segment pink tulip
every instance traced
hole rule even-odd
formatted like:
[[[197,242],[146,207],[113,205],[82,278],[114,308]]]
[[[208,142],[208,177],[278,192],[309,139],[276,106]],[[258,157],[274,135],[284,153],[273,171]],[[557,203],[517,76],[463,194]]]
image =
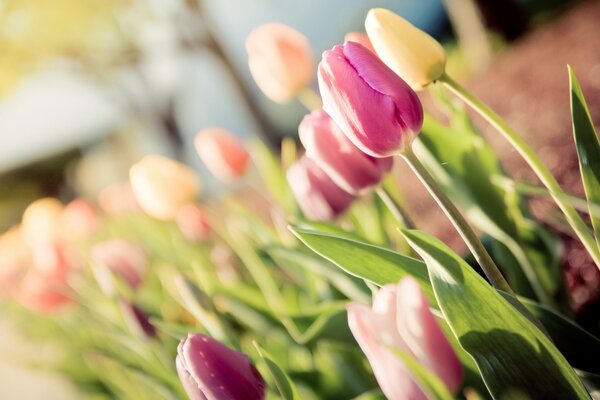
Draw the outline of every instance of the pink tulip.
[[[373,52],[375,54],[377,53],[376,52],[372,45],[372,44],[367,34],[360,32],[350,32],[345,35],[344,40],[344,41],[348,42],[349,41],[358,43],[362,45],[366,48]]]
[[[133,212],[139,212],[140,209],[130,184],[128,183],[115,183],[103,189],[100,194],[98,200],[100,206],[107,214],[116,215]]]
[[[150,322],[148,315],[142,311],[139,307],[121,298],[120,298],[118,302],[122,317],[127,327],[134,336],[143,339],[149,339],[156,336],[156,329]]]
[[[431,312],[426,298],[416,281],[407,276],[396,285],[387,285],[381,288],[375,297],[372,309],[364,304],[355,303],[348,305],[348,320],[351,331],[371,364],[375,376],[383,392],[390,400],[413,399],[426,399],[425,394],[402,361],[390,348],[394,348],[409,355],[433,372],[444,382],[450,391],[455,392],[460,386],[462,378],[462,367],[452,347]]]
[[[203,210],[195,204],[190,203],[183,206],[179,209],[176,215],[176,222],[183,236],[191,242],[199,243],[207,239],[211,232],[211,227]]]
[[[263,400],[266,396],[266,389],[264,379],[251,363],[247,355],[235,351],[207,336],[199,334],[190,334],[182,340],[177,348],[176,366],[180,380],[190,400]]]
[[[323,110],[317,110],[304,117],[299,127],[299,137],[306,150],[306,155],[310,158],[343,190],[356,195],[361,194],[380,182],[386,173],[390,171],[393,165],[393,158],[374,158],[359,150],[343,133],[331,118]]]
[[[195,144],[196,150],[200,158],[206,165],[212,174],[224,181],[234,181],[243,177],[247,171],[250,164],[250,157],[246,149],[240,141],[230,132],[222,128],[207,128],[198,133],[195,139]]]
[[[314,63],[309,42],[303,34],[288,26],[276,23],[268,23],[256,27],[249,35],[246,41],[246,48],[248,55],[248,61],[251,74],[259,87],[267,97],[276,102],[283,103],[290,101],[298,92],[310,84],[313,78],[314,70]]]
[[[363,46],[355,42],[347,42],[323,53],[323,57],[318,69],[319,88],[323,102],[323,107],[350,140],[362,151],[374,157],[386,157],[399,154],[410,145],[420,130],[423,120],[423,112],[421,104],[415,92],[374,54]]]
[[[115,239],[103,242],[94,245],[91,250],[91,257],[94,262],[107,268],[122,278],[131,288],[135,289],[142,283],[147,267],[147,261],[145,253],[140,247],[133,243],[123,239]]]
[[[354,197],[340,188],[318,167],[316,163],[304,155],[290,167],[287,172],[287,179],[290,186],[303,213],[309,218],[315,220],[331,220],[346,210],[352,202]]]
[[[59,220],[60,224],[59,228],[61,238],[69,242],[89,237],[96,231],[99,225],[99,215],[95,205],[88,200],[79,198],[72,201],[64,207]]]
[[[30,248],[25,242],[21,235],[20,227],[14,227],[0,235],[0,294],[5,295],[13,291],[31,263],[32,256]]]

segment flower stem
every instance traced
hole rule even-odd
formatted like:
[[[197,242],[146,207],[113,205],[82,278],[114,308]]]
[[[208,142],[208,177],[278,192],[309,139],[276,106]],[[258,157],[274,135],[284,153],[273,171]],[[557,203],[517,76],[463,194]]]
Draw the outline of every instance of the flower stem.
[[[450,220],[483,270],[489,280],[495,288],[513,294],[512,290],[496,265],[466,220],[455,206],[441,189],[410,148],[407,148],[401,155],[418,177],[441,208]]]
[[[389,210],[393,217],[405,227],[409,229],[413,229],[415,225],[410,217],[404,208],[394,200],[388,191],[384,187],[380,187],[375,190],[377,195]]]
[[[600,268],[600,251],[588,227],[575,209],[566,198],[566,195],[552,174],[537,155],[518,133],[517,133],[498,115],[494,111],[446,74],[443,74],[439,79],[448,89],[472,108],[500,132],[518,152],[529,165],[548,190],[552,198],[564,214],[567,220],[591,256],[598,268]]]
[[[308,111],[313,111],[321,108],[322,104],[320,96],[310,87],[306,87],[298,92],[296,95],[297,98]]]

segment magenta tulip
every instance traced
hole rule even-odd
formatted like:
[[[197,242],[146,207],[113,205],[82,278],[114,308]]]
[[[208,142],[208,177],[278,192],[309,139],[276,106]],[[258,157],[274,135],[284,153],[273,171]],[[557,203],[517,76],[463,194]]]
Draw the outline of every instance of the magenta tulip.
[[[304,117],[299,127],[299,137],[306,150],[306,155],[310,158],[343,190],[356,195],[361,194],[380,182],[386,173],[390,171],[393,165],[393,158],[375,158],[366,154],[359,149],[347,138],[328,114],[321,110],[317,110]]]
[[[383,392],[390,400],[411,399],[427,399],[425,394],[402,361],[392,349],[396,349],[407,354],[437,375],[446,385],[450,391],[455,392],[460,386],[462,378],[462,366],[449,342],[431,312],[426,298],[416,281],[407,276],[396,285],[386,285],[376,294],[372,308],[364,304],[354,303],[348,306],[348,321],[352,333],[369,360],[376,378]]]
[[[207,336],[200,334],[190,334],[182,340],[178,347],[178,354],[176,358],[176,365],[179,377],[189,398],[193,400],[260,400],[266,397],[266,388],[264,380],[260,374],[251,363],[247,355],[235,351]]]
[[[91,257],[93,262],[104,266],[124,280],[132,289],[136,289],[142,283],[147,267],[147,259],[143,249],[134,243],[124,239],[114,239],[95,244],[91,249]]]
[[[410,145],[420,130],[423,120],[423,112],[421,104],[415,92],[373,53],[359,43],[349,41],[324,52],[318,70],[319,87],[325,110],[339,126],[347,137],[362,151],[374,157],[386,157],[399,154]]]
[[[309,219],[318,220],[331,220],[346,210],[352,202],[354,197],[337,186],[327,175],[314,161],[304,155],[290,167],[287,172],[287,179],[290,186],[302,211]]]

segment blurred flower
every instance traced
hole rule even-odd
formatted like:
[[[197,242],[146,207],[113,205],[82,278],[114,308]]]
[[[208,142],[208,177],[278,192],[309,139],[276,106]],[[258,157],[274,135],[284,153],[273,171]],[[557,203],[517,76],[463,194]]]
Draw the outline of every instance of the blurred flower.
[[[191,400],[260,400],[265,398],[266,394],[265,382],[261,375],[251,363],[247,355],[235,351],[207,336],[200,334],[190,334],[182,340],[177,349],[176,365],[179,377],[188,395]]]
[[[446,58],[444,49],[436,40],[401,17],[387,9],[375,8],[369,11],[365,23],[366,30],[373,46],[381,60],[405,81],[415,90],[420,90],[439,78],[444,73]]]
[[[365,33],[359,32],[350,32],[345,35],[344,40],[345,41],[350,41],[358,43],[362,45],[376,54],[376,53],[369,38]]]
[[[101,191],[98,201],[101,208],[108,214],[113,215],[117,215],[126,213],[139,211],[139,206],[136,199],[130,184],[128,183],[116,183],[107,187]]]
[[[176,215],[176,222],[181,232],[186,239],[192,242],[198,243],[203,241],[211,234],[211,228],[207,218],[203,210],[195,204],[190,203],[180,207]]]
[[[391,70],[382,63],[376,55],[358,43],[348,42],[323,53],[323,57],[318,69],[319,86],[325,110],[337,124],[348,138],[362,151],[374,157],[386,157],[398,154],[411,144],[422,126],[423,116],[422,106],[415,92]]]
[[[194,200],[198,194],[200,187],[199,178],[194,170],[178,162],[159,155],[148,155],[130,168],[130,178],[133,191],[138,203],[144,212],[157,219],[164,220],[172,220],[181,206]]]
[[[425,395],[412,376],[410,371],[392,349],[396,349],[409,355],[436,374],[447,386],[450,391],[454,392],[459,388],[462,378],[462,367],[454,351],[429,308],[428,301],[416,281],[410,277],[406,277],[396,285],[387,285],[382,287],[375,297],[372,308],[360,303],[353,303],[348,306],[348,320],[350,329],[370,363],[376,378],[386,397],[392,400],[401,399],[426,399]]]
[[[309,218],[315,220],[331,220],[346,210],[352,202],[354,197],[337,186],[317,164],[306,156],[304,156],[290,166],[287,172],[287,177],[288,183],[302,211]]]
[[[152,338],[156,336],[156,329],[150,322],[148,316],[137,306],[121,298],[120,297],[118,304],[125,323],[133,335],[139,338],[146,339]]]
[[[274,23],[267,23],[257,27],[247,36],[246,47],[250,72],[259,87],[267,97],[276,102],[284,103],[290,100],[301,90],[310,84],[313,78],[314,70],[314,63],[309,42],[303,34],[286,25]]]
[[[59,230],[60,221],[60,217],[63,210],[63,204],[57,199],[48,197],[36,200],[29,205],[23,213],[21,227],[22,235],[25,241],[31,246],[35,246],[39,243],[53,242],[56,238]]]
[[[72,201],[65,206],[60,217],[59,224],[60,222],[59,231],[61,238],[69,242],[75,241],[80,239],[87,238],[95,232],[99,225],[99,218],[98,211],[94,205],[87,199],[79,198]]]
[[[207,128],[198,133],[195,139],[195,144],[196,150],[200,158],[205,164],[213,175],[224,181],[233,181],[242,178],[245,174],[248,168],[250,160],[250,156],[241,142],[230,132],[222,128]]]
[[[147,267],[147,261],[146,256],[141,247],[129,241],[122,239],[115,239],[95,244],[91,249],[91,257],[93,262],[105,267],[122,278],[131,288],[135,289],[142,283]],[[104,285],[100,281],[101,289],[105,289],[109,286]]]
[[[13,291],[31,263],[32,259],[31,250],[24,241],[21,234],[20,227],[16,226],[4,233],[0,237],[0,294],[9,294]]]
[[[359,150],[343,133],[331,118],[323,110],[317,110],[305,116],[299,127],[299,137],[306,150],[306,155],[316,163],[340,188],[355,195],[364,192],[380,182],[386,173],[390,171],[393,165],[393,158],[374,158]]]

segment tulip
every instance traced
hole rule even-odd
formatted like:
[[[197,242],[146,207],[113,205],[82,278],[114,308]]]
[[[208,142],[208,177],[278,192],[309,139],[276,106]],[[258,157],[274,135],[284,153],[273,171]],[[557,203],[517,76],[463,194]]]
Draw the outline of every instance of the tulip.
[[[232,133],[222,128],[207,128],[198,133],[195,139],[195,144],[196,150],[200,158],[205,164],[213,175],[224,181],[234,181],[244,176],[249,167],[250,157],[246,149]]]
[[[130,176],[131,184],[136,200],[144,212],[157,219],[164,220],[172,220],[181,206],[194,200],[200,189],[199,179],[195,171],[180,163],[159,155],[148,155],[130,168]]]
[[[99,216],[96,207],[89,201],[83,198],[79,198],[72,201],[65,206],[60,217],[60,237],[69,242],[74,241],[88,237],[96,231],[99,225]]]
[[[177,349],[176,365],[179,377],[189,398],[193,400],[260,400],[266,397],[266,389],[264,379],[251,363],[247,355],[235,351],[207,336],[200,334],[190,334],[182,340]]]
[[[176,217],[176,221],[180,231],[188,241],[198,243],[203,241],[211,234],[211,227],[203,210],[195,204],[190,203],[183,206],[178,210]]]
[[[115,183],[103,189],[99,195],[98,202],[103,211],[111,215],[116,215],[133,212],[139,212],[139,206],[136,199],[130,184],[128,183]]]
[[[359,150],[343,133],[331,118],[323,110],[317,110],[304,117],[299,127],[299,137],[306,151],[306,155],[311,159],[342,189],[349,193],[357,195],[366,191],[380,182],[385,174],[390,171],[393,165],[393,158],[374,158]]]
[[[147,268],[147,261],[146,256],[142,248],[133,243],[123,239],[115,239],[95,244],[90,251],[92,261],[96,264],[106,268],[122,278],[132,289],[136,289],[142,282]],[[103,287],[106,288],[110,285],[104,284]],[[101,278],[101,286],[103,281]]]
[[[416,280],[408,276],[395,285],[386,285],[376,294],[372,308],[355,302],[348,306],[348,320],[351,331],[370,363],[376,378],[384,394],[391,400],[402,399],[426,399],[425,395],[408,369],[392,349],[397,349],[412,357],[438,376],[446,385],[450,391],[455,392],[460,386],[462,378],[462,367],[453,349],[429,308],[428,302]]]
[[[19,227],[14,227],[0,235],[0,294],[4,294],[13,290],[31,263],[32,254],[30,249],[23,239]]]
[[[374,53],[376,53],[368,36],[365,34],[361,32],[350,32],[350,33],[345,34],[344,41],[350,41],[358,43],[362,45],[373,52]]]
[[[415,90],[420,90],[436,80],[444,74],[446,59],[444,49],[436,40],[401,17],[386,9],[376,8],[370,10],[365,21],[366,31],[371,42],[381,60],[411,86]]]
[[[250,33],[246,41],[246,47],[250,72],[259,87],[267,97],[276,102],[283,103],[290,101],[297,93],[310,84],[313,78],[314,68],[314,63],[309,42],[305,36],[291,27],[282,24],[268,23],[259,26]]]
[[[53,242],[56,238],[59,230],[60,222],[60,217],[63,210],[63,204],[58,200],[54,198],[42,198],[31,203],[25,210],[22,217],[21,228],[22,235],[24,239],[29,245],[33,247],[40,243]]]
[[[399,154],[410,145],[422,126],[423,112],[421,104],[415,92],[374,54],[363,46],[354,42],[347,42],[323,53],[323,57],[318,69],[319,86],[325,110],[355,146],[371,156],[380,158]]]
[[[137,306],[121,298],[118,302],[123,319],[128,328],[132,334],[139,338],[146,339],[152,338],[156,336],[156,329],[150,322],[148,316]]]
[[[290,186],[302,211],[309,218],[315,220],[331,220],[346,210],[352,202],[354,197],[337,186],[327,175],[324,171],[320,169],[314,161],[305,156],[291,165],[287,172],[287,179]]]

